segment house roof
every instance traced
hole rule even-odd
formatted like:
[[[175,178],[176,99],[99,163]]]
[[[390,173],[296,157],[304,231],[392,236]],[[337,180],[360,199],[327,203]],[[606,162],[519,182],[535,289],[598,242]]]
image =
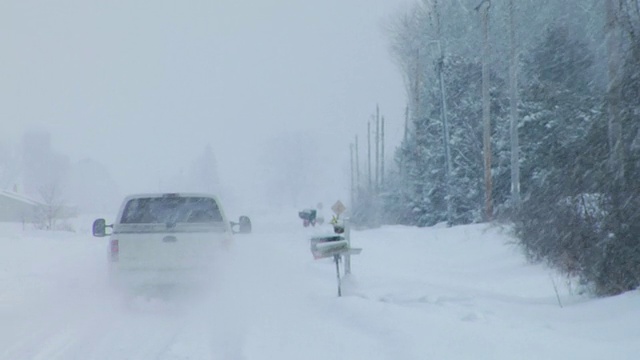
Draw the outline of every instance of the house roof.
[[[17,193],[12,191],[2,190],[0,190],[0,197],[5,197],[25,203],[31,205],[43,205],[43,203],[27,196],[22,194]]]

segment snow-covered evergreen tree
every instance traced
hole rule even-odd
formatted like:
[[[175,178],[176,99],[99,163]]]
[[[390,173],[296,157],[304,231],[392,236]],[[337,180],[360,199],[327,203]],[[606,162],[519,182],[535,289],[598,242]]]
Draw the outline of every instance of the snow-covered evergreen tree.
[[[601,140],[597,127],[601,120],[601,102],[590,84],[593,78],[592,71],[594,55],[579,35],[562,26],[552,26],[546,30],[544,38],[531,52],[525,62],[524,70],[527,81],[522,93],[521,109],[523,120],[521,127],[522,182],[523,202],[519,231],[523,244],[532,258],[546,260],[575,275],[586,269],[589,250],[596,241],[592,231],[596,221],[592,212],[595,202],[600,200],[593,185],[593,176],[599,154],[597,145]]]
[[[454,223],[467,223],[481,221],[484,201],[483,134],[481,92],[481,65],[477,59],[468,59],[455,56],[448,58],[445,67],[448,117],[450,121],[450,144],[453,162],[451,173],[450,186],[454,209]],[[508,154],[506,110],[505,82],[493,72],[490,77],[492,85],[490,91],[492,121],[492,150],[494,159],[492,169],[494,180],[494,202],[499,205],[506,200],[505,185],[510,167],[505,158]],[[440,105],[435,105],[434,114],[440,112]]]
[[[564,2],[542,0],[520,2],[513,13],[509,14],[508,2],[492,2],[491,45],[491,116],[493,200],[501,218],[513,220],[522,243],[532,259],[544,260],[570,274],[578,275],[600,294],[614,294],[640,286],[640,96],[640,17],[637,0]],[[392,50],[405,79],[409,109],[405,138],[396,150],[397,169],[384,198],[389,217],[405,224],[428,225],[446,220],[446,195],[448,190],[454,207],[454,223],[479,221],[483,206],[483,176],[479,54],[481,50],[480,22],[474,8],[479,1],[464,0],[452,2],[421,1],[400,17],[391,29]],[[510,208],[511,168],[506,86],[507,68],[519,61],[517,129],[520,141],[520,185],[522,197],[521,211]],[[440,58],[433,41],[446,45],[444,74],[452,160],[449,188],[445,187],[442,127],[436,61]],[[515,37],[519,39],[519,53],[509,53],[509,24],[515,25]],[[434,29],[435,5],[443,21],[441,36]]]

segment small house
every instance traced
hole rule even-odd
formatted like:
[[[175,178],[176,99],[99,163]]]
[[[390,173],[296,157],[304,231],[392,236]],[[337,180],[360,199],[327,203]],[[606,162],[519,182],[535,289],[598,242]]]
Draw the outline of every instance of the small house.
[[[15,192],[3,190],[0,190],[0,222],[32,222],[36,217],[39,210],[46,206],[44,203]]]

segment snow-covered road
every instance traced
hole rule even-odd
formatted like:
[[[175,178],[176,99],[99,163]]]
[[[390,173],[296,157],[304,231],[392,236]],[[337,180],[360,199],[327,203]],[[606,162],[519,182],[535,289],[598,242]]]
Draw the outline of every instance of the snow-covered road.
[[[120,295],[106,285],[106,240],[87,236],[89,224],[78,225],[78,233],[46,233],[2,225],[0,234],[0,359],[97,359],[323,359],[637,359],[640,353],[640,295],[636,292],[609,299],[592,300],[570,294],[563,280],[540,265],[528,265],[503,231],[483,225],[423,229],[395,227],[353,232],[353,244],[365,250],[353,260],[353,276],[345,280],[344,297],[336,297],[335,265],[329,260],[312,260],[307,238],[326,229],[302,229],[294,214],[287,218],[254,218],[255,233],[236,237],[236,242],[212,282],[210,293],[170,300],[137,299],[125,306]],[[559,307],[552,280],[556,282],[564,308]]]

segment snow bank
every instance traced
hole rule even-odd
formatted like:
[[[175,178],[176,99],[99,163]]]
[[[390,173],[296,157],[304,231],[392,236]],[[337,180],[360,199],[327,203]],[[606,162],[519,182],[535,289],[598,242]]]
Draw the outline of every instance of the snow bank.
[[[543,266],[527,263],[506,229],[484,225],[420,228],[393,226],[351,233],[353,246],[365,249],[352,259],[353,274],[345,279],[344,297],[336,297],[335,267],[330,259],[312,260],[308,238],[332,230],[328,227],[304,228],[294,213],[254,217],[254,234],[239,236],[212,282],[209,295],[169,304],[161,299],[137,299],[132,306],[123,306],[121,299],[106,283],[106,240],[89,236],[91,218],[75,225],[76,233],[34,231],[1,223],[0,229],[0,359],[274,359],[531,359],[636,359],[640,349],[640,332],[636,331],[640,316],[639,293],[633,292],[609,299],[592,299],[572,294],[562,279]],[[559,306],[552,278],[556,284],[564,308]]]

